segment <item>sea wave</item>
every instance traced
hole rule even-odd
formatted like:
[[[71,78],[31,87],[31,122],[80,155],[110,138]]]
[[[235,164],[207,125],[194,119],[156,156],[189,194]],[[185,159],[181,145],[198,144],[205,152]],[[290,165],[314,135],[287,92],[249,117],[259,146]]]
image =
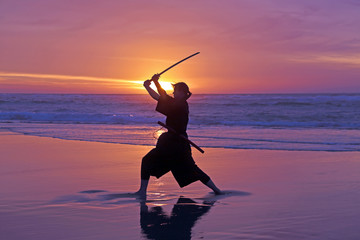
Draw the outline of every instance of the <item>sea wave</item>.
[[[188,134],[195,137],[196,142],[205,147],[214,147],[248,149],[271,149],[337,151],[358,151],[360,139],[360,94],[237,94],[232,95],[194,95],[189,100],[190,113],[189,128]],[[41,94],[0,94],[0,126],[26,134],[79,140],[148,145],[154,144],[153,136],[159,120],[164,121],[165,116],[155,111],[156,102],[147,95],[111,95]]]
[[[128,114],[100,114],[78,113],[61,113],[62,111],[66,112],[65,108],[64,110],[60,111],[57,109],[58,113],[46,113],[24,112],[4,112],[0,113],[0,122],[17,122],[17,121],[25,123],[62,123],[85,124],[141,124],[152,123],[157,119],[151,119],[147,117],[139,116]]]
[[[208,118],[204,118],[204,116],[200,115],[191,116],[189,123],[190,125],[199,126],[238,126],[268,128],[317,128],[340,129],[360,129],[360,122],[348,121],[335,114],[328,115],[320,119],[313,119],[313,117],[301,116],[292,117],[288,115],[283,115],[271,114],[271,117],[265,113],[251,113],[242,118],[231,118],[231,115],[224,119],[221,115]],[[73,113],[65,108],[59,108],[50,113],[40,112],[0,112],[0,122],[12,122],[35,123],[54,123],[93,124],[102,124],[139,125],[155,123],[160,120],[164,120],[165,117],[159,114],[149,114],[145,115],[141,113],[123,113],[117,114],[109,113]]]

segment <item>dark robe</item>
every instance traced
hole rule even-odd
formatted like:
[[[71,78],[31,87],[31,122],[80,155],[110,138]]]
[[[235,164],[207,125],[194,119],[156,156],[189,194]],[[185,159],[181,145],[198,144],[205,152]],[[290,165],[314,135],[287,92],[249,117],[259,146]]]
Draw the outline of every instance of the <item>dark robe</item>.
[[[179,133],[187,137],[186,130],[187,128],[189,112],[186,100],[178,101],[167,95],[165,96],[161,96],[155,109],[166,116],[166,125],[174,129],[178,134],[170,132],[163,133],[159,138],[157,142],[156,148],[152,149],[143,159],[142,164],[142,178],[145,179],[145,177],[148,173],[159,178],[168,172],[171,171],[173,175],[180,187],[186,186],[198,180],[206,184],[210,179],[195,163],[192,157],[190,145],[187,141],[178,136]]]

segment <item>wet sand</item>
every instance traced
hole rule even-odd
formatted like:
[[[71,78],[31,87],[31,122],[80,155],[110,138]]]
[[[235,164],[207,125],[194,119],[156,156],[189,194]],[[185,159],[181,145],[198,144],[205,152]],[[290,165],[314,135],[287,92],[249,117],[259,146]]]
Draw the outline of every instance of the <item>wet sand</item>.
[[[19,239],[35,240],[48,239],[290,239],[360,239],[360,152],[332,152],[245,150],[205,148],[205,155],[193,150],[195,160],[200,168],[206,172],[219,187],[232,193],[217,197],[209,193],[208,189],[199,182],[180,189],[170,173],[159,179],[152,178],[149,187],[149,195],[147,201],[143,202],[128,194],[138,189],[141,158],[153,147],[90,142],[74,141],[24,135],[4,131],[0,133],[0,239],[8,240]]]

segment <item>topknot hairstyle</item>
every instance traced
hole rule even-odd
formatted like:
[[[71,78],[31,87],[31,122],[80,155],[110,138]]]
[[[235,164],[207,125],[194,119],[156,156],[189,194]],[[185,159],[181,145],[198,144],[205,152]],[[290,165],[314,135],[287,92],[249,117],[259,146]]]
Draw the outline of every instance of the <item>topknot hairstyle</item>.
[[[175,84],[173,84],[174,89],[178,89],[186,93],[187,94],[187,98],[185,99],[191,98],[189,97],[193,94],[189,91],[189,88],[187,84],[183,82],[179,82]]]

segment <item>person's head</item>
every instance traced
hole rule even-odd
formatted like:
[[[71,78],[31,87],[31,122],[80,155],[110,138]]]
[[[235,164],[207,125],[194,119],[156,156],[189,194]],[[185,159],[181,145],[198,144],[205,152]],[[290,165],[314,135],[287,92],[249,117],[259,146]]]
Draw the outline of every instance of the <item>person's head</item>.
[[[174,98],[177,99],[183,99],[187,100],[191,95],[191,91],[190,93],[189,88],[186,83],[182,82],[178,82],[180,83],[173,84],[174,90]]]

